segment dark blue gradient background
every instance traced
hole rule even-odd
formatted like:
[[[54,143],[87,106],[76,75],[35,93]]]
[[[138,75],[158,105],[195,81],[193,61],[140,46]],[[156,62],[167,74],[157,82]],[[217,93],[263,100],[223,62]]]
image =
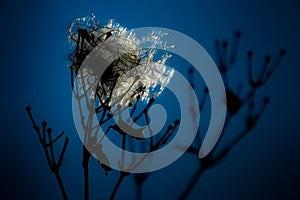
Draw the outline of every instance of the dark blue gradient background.
[[[204,174],[189,197],[191,199],[300,199],[300,161],[299,152],[300,136],[299,127],[300,77],[299,55],[300,39],[300,3],[295,0],[273,1],[239,1],[235,0],[221,1],[170,1],[102,1],[98,0],[76,1],[23,1],[9,0],[1,3],[1,70],[0,74],[1,86],[1,102],[0,177],[1,185],[0,199],[60,199],[61,197],[54,175],[49,170],[41,147],[24,109],[27,104],[31,105],[37,121],[47,120],[57,133],[64,130],[71,139],[61,172],[71,199],[83,199],[83,180],[81,164],[81,144],[73,124],[71,108],[71,93],[67,55],[70,51],[66,38],[68,25],[77,17],[84,16],[94,12],[103,25],[111,16],[128,28],[152,26],[171,28],[186,34],[198,41],[210,54],[214,54],[213,43],[215,39],[231,38],[234,30],[241,29],[243,34],[238,56],[238,67],[235,75],[236,79],[243,74],[246,61],[246,52],[249,48],[255,52],[255,63],[260,65],[266,52],[275,56],[281,47],[286,48],[288,52],[281,65],[262,92],[271,96],[271,103],[263,116],[251,134],[241,142],[219,166],[208,171]],[[198,164],[189,157],[185,156],[170,166],[153,174],[144,185],[144,199],[175,199],[192,174]],[[94,162],[91,165],[91,199],[107,199],[118,176],[118,172],[112,172],[107,178]],[[127,178],[121,187],[116,199],[134,199],[134,190],[132,178]]]

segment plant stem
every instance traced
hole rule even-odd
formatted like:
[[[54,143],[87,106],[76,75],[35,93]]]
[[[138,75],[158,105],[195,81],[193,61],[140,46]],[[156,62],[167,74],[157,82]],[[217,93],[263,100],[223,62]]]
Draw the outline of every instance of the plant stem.
[[[118,180],[113,190],[113,191],[110,196],[109,200],[113,200],[114,199],[117,192],[123,180],[126,175],[125,173],[121,172]]]
[[[62,179],[58,170],[54,172],[56,178],[60,188],[60,190],[64,200],[67,200],[68,199],[66,191],[64,187],[64,185]]]
[[[88,169],[89,165],[89,162],[91,154],[90,153],[85,147],[84,145],[83,147],[83,158],[82,165],[84,172],[84,200],[89,200],[89,167]]]
[[[199,166],[192,177],[192,178],[189,182],[185,187],[183,191],[179,196],[178,200],[183,200],[187,199],[188,196],[191,192],[195,186],[196,184],[199,180],[201,176],[204,172],[206,168],[205,168],[200,165]]]
[[[84,199],[87,200],[89,199],[89,174],[88,165],[87,165],[83,167],[84,169]]]
[[[136,184],[136,200],[142,200],[142,184]]]

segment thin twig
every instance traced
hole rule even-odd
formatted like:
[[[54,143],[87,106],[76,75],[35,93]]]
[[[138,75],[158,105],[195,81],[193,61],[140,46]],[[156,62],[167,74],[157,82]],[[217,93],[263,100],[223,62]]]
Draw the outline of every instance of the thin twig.
[[[47,124],[44,120],[42,123],[43,134],[40,133],[40,130],[35,121],[32,115],[30,106],[27,106],[26,109],[27,112],[35,130],[38,136],[46,157],[47,162],[52,172],[54,173],[60,189],[63,199],[66,200],[68,199],[67,195],[59,170],[62,165],[63,156],[64,156],[68,143],[68,137],[66,137],[64,145],[62,150],[60,154],[58,162],[56,163],[53,147],[53,144],[61,137],[64,132],[55,138],[55,140],[52,140],[51,133],[52,135],[52,129],[50,128],[47,129],[48,137],[48,141],[47,143],[46,136],[46,128]]]
[[[128,174],[129,173],[121,172],[120,171],[120,175],[116,184],[114,187],[114,188],[109,198],[109,200],[113,200],[114,199],[117,192],[123,180]]]
[[[204,171],[204,169],[200,164],[197,169],[195,171],[191,179],[188,183],[184,188],[182,192],[178,198],[178,200],[185,200],[187,198],[188,194],[190,194],[193,189],[200,178]]]

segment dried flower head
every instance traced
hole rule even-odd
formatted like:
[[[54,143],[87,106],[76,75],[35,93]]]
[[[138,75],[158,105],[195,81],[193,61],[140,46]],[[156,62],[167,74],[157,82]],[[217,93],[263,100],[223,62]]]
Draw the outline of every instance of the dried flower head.
[[[75,46],[75,50],[69,55],[72,62],[71,70],[77,73],[83,61],[90,52],[95,49],[104,59],[111,60],[112,54],[118,54],[117,58],[113,60],[105,70],[101,77],[95,94],[100,99],[100,106],[104,106],[113,107],[117,105],[128,105],[138,98],[147,101],[151,98],[157,97],[164,89],[173,75],[173,69],[168,69],[165,63],[172,56],[167,53],[168,48],[172,48],[175,46],[167,46],[167,43],[162,41],[162,38],[168,34],[154,30],[141,39],[137,38],[132,31],[128,31],[117,23],[112,19],[105,26],[101,27],[95,19],[94,15],[91,17],[78,18],[72,23],[69,29],[69,39]],[[103,51],[104,44],[108,47],[109,51]],[[160,53],[161,57],[156,59]]]

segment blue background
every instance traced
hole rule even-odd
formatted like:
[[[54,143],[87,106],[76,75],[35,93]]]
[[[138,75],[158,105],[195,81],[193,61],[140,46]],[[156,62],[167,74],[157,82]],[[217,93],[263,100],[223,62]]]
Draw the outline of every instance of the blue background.
[[[1,86],[1,117],[0,162],[1,199],[61,199],[57,184],[47,165],[41,146],[24,109],[27,104],[32,105],[34,115],[37,121],[47,120],[48,124],[58,133],[64,130],[71,139],[61,171],[70,199],[83,199],[83,179],[81,165],[81,144],[73,124],[71,108],[71,93],[67,55],[70,51],[67,36],[68,25],[77,17],[90,15],[93,11],[102,24],[112,17],[124,26],[129,28],[153,26],[169,28],[185,33],[199,42],[210,54],[214,55],[213,43],[215,39],[231,38],[234,30],[241,29],[243,34],[239,51],[237,67],[233,79],[243,75],[246,62],[246,52],[249,48],[255,52],[255,64],[260,65],[265,54],[276,55],[281,47],[286,48],[288,53],[278,69],[261,93],[271,96],[271,103],[261,119],[249,136],[242,141],[220,165],[206,172],[201,178],[189,197],[191,199],[300,199],[300,192],[299,119],[300,81],[299,77],[300,17],[300,4],[295,0],[273,1],[192,1],[115,1],[53,1],[21,1],[11,0],[1,4],[1,70],[0,74]],[[188,156],[184,157],[168,167],[153,174],[144,185],[144,199],[175,199],[194,172],[197,162]],[[115,170],[107,178],[94,161],[91,165],[91,199],[107,199],[119,175]],[[132,178],[126,178],[117,196],[118,199],[134,199],[134,190]],[[237,121],[236,127],[240,127]],[[234,125],[231,129],[236,130]]]

